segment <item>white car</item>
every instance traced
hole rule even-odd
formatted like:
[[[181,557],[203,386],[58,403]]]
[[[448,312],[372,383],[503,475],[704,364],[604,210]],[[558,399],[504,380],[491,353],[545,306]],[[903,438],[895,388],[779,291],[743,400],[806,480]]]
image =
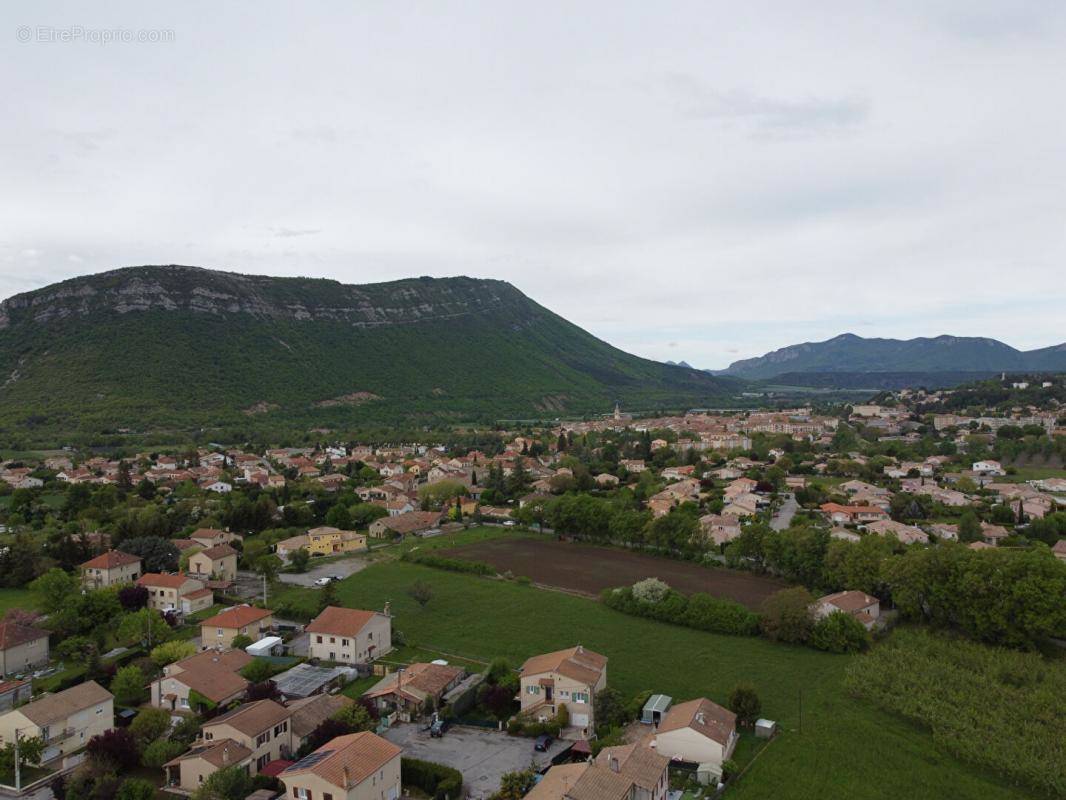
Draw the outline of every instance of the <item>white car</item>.
[[[327,576],[320,578],[314,580],[313,585],[323,587],[329,584],[333,581],[332,577]]]
[[[512,527],[516,525],[516,522],[513,520],[507,520],[502,523],[502,524],[507,527]]]

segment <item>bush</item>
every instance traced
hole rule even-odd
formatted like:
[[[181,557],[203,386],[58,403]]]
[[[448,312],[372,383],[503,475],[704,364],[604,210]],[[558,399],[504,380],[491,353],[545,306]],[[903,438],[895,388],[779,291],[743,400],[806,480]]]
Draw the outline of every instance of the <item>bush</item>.
[[[155,786],[150,782],[146,780],[138,778],[128,778],[121,784],[115,797],[115,800],[154,800],[155,794]]]
[[[454,572],[467,573],[486,576],[493,576],[497,574],[496,569],[487,563],[450,558],[427,553],[417,554],[412,551],[407,551],[401,556],[401,560],[425,566]]]
[[[239,634],[232,638],[230,645],[232,649],[239,650],[243,650],[254,643],[252,638],[249,635]]]
[[[813,621],[810,608],[815,599],[807,590],[801,587],[779,590],[764,601],[762,609],[761,627],[765,635],[772,640],[793,643],[805,643],[809,637]]]
[[[658,603],[665,599],[671,592],[669,585],[658,578],[650,577],[635,583],[632,587],[632,594],[635,600],[645,603]]]
[[[653,603],[643,602],[635,597],[631,588],[606,590],[601,596],[602,602],[608,607],[623,613],[701,630],[729,635],[757,635],[759,628],[759,616],[736,602],[697,592],[688,598],[671,590],[660,601]]]
[[[190,642],[182,640],[174,640],[157,646],[152,649],[150,654],[152,660],[159,668],[196,654],[196,646]]]
[[[86,746],[87,754],[94,764],[102,771],[125,771],[137,766],[139,759],[137,746],[133,735],[125,728],[113,728],[90,738]]]
[[[155,769],[161,768],[164,764],[184,752],[188,745],[173,739],[159,739],[146,746],[141,757],[141,761],[144,766]]]
[[[401,758],[401,781],[403,785],[416,787],[437,800],[456,800],[462,796],[463,782],[461,773],[457,770],[440,764],[409,758]]]
[[[816,622],[811,630],[809,643],[813,648],[835,653],[856,653],[865,650],[870,642],[870,635],[864,626],[853,616],[841,611],[836,611]]]
[[[158,708],[142,708],[129,726],[130,731],[141,748],[162,736],[170,727],[170,715],[166,710]]]
[[[753,685],[745,683],[736,685],[728,697],[728,708],[736,714],[738,723],[751,726],[761,716],[761,701]]]

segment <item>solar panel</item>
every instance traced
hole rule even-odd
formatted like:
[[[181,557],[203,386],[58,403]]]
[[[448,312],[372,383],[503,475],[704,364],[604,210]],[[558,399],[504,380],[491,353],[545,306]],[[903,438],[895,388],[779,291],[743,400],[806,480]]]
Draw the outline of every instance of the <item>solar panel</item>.
[[[306,756],[294,765],[286,769],[285,772],[290,772],[305,769],[312,767],[327,757],[333,754],[334,750],[325,750],[321,751],[317,751]]]

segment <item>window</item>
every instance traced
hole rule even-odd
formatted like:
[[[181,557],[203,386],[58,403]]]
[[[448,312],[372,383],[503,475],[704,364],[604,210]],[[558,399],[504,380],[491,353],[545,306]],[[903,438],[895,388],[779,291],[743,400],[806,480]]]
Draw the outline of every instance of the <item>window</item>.
[[[330,637],[329,641],[331,645],[336,643],[336,641],[335,637]]]
[[[526,688],[527,694],[533,695],[537,695],[540,691],[540,687],[536,685],[528,685]]]
[[[222,637],[223,633],[223,631],[220,627],[216,629],[216,634],[218,637]]]
[[[212,740],[213,738],[213,733],[205,730],[204,735],[204,739],[207,740]],[[187,705],[187,700],[185,704]]]
[[[373,639],[373,632],[368,632],[368,640],[372,641]]]
[[[270,732],[266,731],[258,736],[256,740],[256,746],[258,747],[270,741]]]
[[[323,643],[323,637],[321,636],[316,636],[316,643],[321,644]]]
[[[312,792],[305,788],[298,788],[296,791],[296,796],[301,800],[312,800]]]
[[[347,647],[349,644],[349,640],[347,639],[342,639],[342,646]]]
[[[274,736],[276,737],[287,730],[287,722],[284,722],[274,727]]]
[[[572,693],[572,698],[574,702],[581,703],[588,703],[589,697],[588,692],[576,692],[576,691]]]
[[[322,798],[323,796],[323,800],[333,800],[332,795],[333,794],[324,792]]]

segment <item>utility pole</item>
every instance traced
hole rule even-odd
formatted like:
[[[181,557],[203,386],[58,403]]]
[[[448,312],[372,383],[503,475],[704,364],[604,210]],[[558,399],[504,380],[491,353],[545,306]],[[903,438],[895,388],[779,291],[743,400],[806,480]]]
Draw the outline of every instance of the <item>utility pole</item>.
[[[14,731],[14,757],[15,787],[17,793],[21,790],[20,773],[19,733],[17,727]]]

